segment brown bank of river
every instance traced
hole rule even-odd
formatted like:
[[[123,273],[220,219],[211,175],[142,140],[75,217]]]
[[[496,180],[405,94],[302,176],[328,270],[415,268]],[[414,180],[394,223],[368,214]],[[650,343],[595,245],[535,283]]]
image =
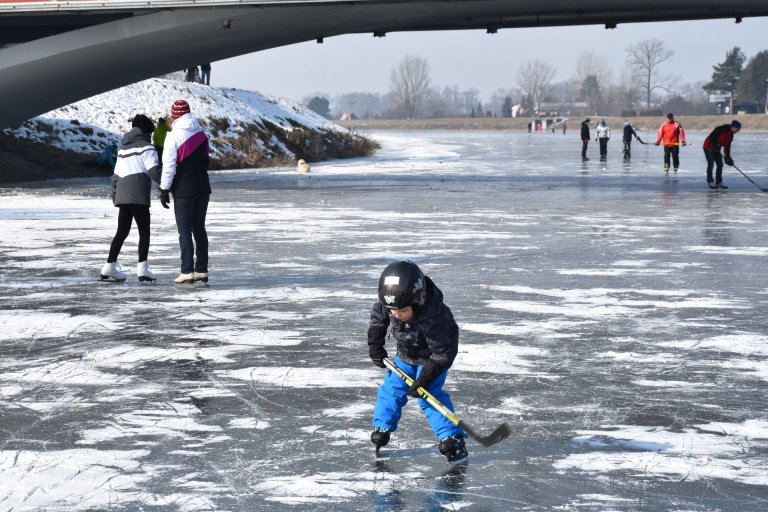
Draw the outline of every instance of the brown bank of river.
[[[526,130],[530,118],[524,117],[517,118],[453,118],[396,120],[386,119],[373,119],[341,121],[334,121],[339,125],[352,129],[363,131],[390,130]],[[710,130],[719,125],[727,123],[736,118],[741,122],[743,131],[768,131],[768,115],[761,114],[751,115],[719,116],[679,116],[675,119],[680,122],[686,130]],[[642,130],[656,130],[666,117],[639,117],[629,118],[635,128]],[[592,128],[602,119],[605,119],[609,126],[615,130],[619,129],[627,118],[590,116]],[[568,117],[567,126],[569,130],[577,130],[585,117]]]

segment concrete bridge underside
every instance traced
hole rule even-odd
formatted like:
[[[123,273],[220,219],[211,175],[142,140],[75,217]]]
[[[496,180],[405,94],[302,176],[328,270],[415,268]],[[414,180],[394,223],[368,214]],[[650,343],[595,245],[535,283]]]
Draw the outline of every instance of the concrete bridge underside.
[[[210,62],[275,47],[351,33],[385,34],[389,32],[476,29],[492,32],[503,28],[599,24],[611,27],[624,23],[640,22],[768,16],[768,0],[682,0],[670,1],[560,0],[537,1],[527,0],[417,0],[295,1],[267,1],[236,5],[218,5],[165,9],[110,10],[67,12],[0,12],[0,33],[5,34],[3,44],[42,34],[53,34],[0,49],[0,95],[4,100],[0,115],[0,128],[16,125],[30,118],[66,104],[140,80],[178,70],[200,62]],[[281,72],[277,70],[252,70],[253,73]]]

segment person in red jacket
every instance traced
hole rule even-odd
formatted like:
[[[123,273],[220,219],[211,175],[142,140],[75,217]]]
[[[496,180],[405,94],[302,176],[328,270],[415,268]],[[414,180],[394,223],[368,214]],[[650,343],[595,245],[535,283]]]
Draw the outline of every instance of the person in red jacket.
[[[658,146],[663,142],[664,146],[664,172],[668,173],[670,166],[670,158],[671,156],[675,174],[678,170],[679,166],[679,146],[686,145],[685,138],[685,133],[681,124],[675,121],[672,113],[667,113],[667,119],[660,127],[655,145]]]
[[[709,188],[714,189],[720,188],[727,189],[728,187],[722,183],[722,176],[723,162],[729,166],[733,166],[734,162],[730,154],[730,148],[734,135],[741,130],[741,125],[739,121],[733,120],[730,124],[722,125],[715,128],[706,138],[703,145],[703,148],[707,162],[707,180]],[[713,183],[712,170],[716,163],[716,168],[715,179]],[[724,158],[720,151],[722,147],[724,151]]]

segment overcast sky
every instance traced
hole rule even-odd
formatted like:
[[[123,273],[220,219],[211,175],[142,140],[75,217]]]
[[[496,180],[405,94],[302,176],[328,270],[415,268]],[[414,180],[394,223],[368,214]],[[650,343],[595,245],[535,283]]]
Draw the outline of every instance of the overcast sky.
[[[389,33],[383,38],[374,38],[371,34],[339,36],[325,39],[324,43],[309,42],[255,53],[213,63],[212,84],[253,90],[296,100],[322,92],[330,97],[347,92],[388,92],[390,71],[408,54],[421,56],[430,63],[432,84],[440,88],[454,84],[463,90],[473,88],[479,90],[481,100],[487,101],[495,90],[516,87],[517,69],[526,61],[539,59],[557,68],[556,82],[569,79],[575,75],[575,64],[580,55],[590,51],[607,59],[616,78],[625,66],[627,47],[645,39],[661,39],[675,54],[663,67],[664,71],[679,74],[682,84],[711,79],[712,66],[723,61],[728,50],[739,45],[748,58],[760,51],[768,49],[768,18],[745,18],[741,24],[736,24],[733,19],[721,20],[634,24],[619,25],[615,30],[607,30],[601,25],[544,28],[504,29],[493,35],[486,34],[484,30],[410,33]]]

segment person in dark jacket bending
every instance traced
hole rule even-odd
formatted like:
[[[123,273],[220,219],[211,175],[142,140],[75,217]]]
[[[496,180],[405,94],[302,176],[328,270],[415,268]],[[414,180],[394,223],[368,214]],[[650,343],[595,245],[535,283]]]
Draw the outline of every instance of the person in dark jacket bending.
[[[587,161],[589,160],[586,155],[588,145],[590,140],[590,136],[589,127],[590,119],[588,118],[581,123],[581,129],[582,151],[582,161]]]
[[[154,128],[152,121],[145,115],[139,114],[132,119],[132,129],[123,136],[112,178],[112,202],[119,209],[118,218],[118,227],[111,244],[107,261],[101,269],[100,276],[102,280],[124,281],[126,277],[118,262],[118,257],[123,244],[129,233],[134,218],[139,232],[137,276],[140,282],[155,281],[157,276],[150,270],[147,260],[150,242],[150,213],[151,181],[160,182],[160,166],[156,149],[149,141]]]
[[[634,136],[638,141],[642,142],[638,135],[636,133],[634,129],[629,120],[625,120],[623,130],[623,156],[626,160],[631,158],[631,149],[632,137]]]
[[[713,189],[727,189],[728,187],[722,183],[722,178],[723,162],[730,166],[735,165],[730,154],[730,147],[735,133],[739,132],[741,128],[741,123],[734,119],[730,124],[722,125],[715,128],[706,138],[703,145],[703,148],[707,162],[707,166],[706,173],[708,186]],[[715,180],[713,181],[712,170],[716,164]],[[721,148],[724,150],[725,157],[720,153]]]
[[[395,373],[389,371],[379,388],[372,422],[374,429],[370,437],[377,450],[389,442],[391,433],[397,429],[403,407],[407,402],[409,396],[417,398],[439,442],[440,452],[453,464],[459,464],[468,457],[464,439],[466,434],[418,395],[417,388],[422,387],[453,412],[451,398],[443,388],[447,375],[447,370],[451,367],[458,352],[458,327],[449,308],[443,302],[443,294],[430,278],[425,276],[416,264],[410,261],[400,261],[388,265],[380,276],[378,289],[379,301],[373,306],[368,331],[369,356],[375,365],[386,369],[383,361],[388,355],[384,344],[390,325],[397,345],[394,363],[415,381],[410,387]]]

